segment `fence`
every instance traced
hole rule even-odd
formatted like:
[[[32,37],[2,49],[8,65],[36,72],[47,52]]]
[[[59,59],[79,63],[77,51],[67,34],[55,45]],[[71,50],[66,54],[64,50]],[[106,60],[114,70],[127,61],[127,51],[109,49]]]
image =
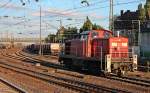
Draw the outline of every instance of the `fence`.
[[[149,50],[146,51],[142,50],[141,53],[141,57],[146,58],[150,58],[150,50],[148,51]]]
[[[146,63],[142,65],[138,65],[138,69],[141,71],[150,72],[150,61],[147,61]]]

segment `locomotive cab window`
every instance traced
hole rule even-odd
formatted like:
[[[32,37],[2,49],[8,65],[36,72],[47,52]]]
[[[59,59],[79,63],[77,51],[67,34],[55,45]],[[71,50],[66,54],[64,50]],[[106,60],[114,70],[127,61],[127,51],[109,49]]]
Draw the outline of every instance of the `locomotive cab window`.
[[[84,31],[86,32],[83,32],[80,34],[81,36],[80,40],[87,40],[88,39],[89,31]]]
[[[98,32],[92,32],[91,37],[93,38],[97,38],[98,36]]]
[[[81,35],[81,40],[87,40],[88,38],[88,34],[83,34],[85,35]]]

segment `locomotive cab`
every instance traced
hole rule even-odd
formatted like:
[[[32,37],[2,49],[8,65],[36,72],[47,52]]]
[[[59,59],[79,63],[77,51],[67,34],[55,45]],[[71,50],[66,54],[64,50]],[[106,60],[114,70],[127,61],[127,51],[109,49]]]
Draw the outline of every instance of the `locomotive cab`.
[[[107,64],[110,64],[106,66],[110,66],[106,68],[110,69],[108,70],[107,71],[112,73],[116,73],[120,75],[121,75],[122,72],[124,75],[124,72],[136,70],[137,68],[136,69],[137,65],[137,56],[132,54],[133,53],[129,52],[128,42],[128,38],[123,37],[119,36],[121,37],[115,37],[109,38],[109,52],[108,56],[105,57],[110,60],[107,60]]]

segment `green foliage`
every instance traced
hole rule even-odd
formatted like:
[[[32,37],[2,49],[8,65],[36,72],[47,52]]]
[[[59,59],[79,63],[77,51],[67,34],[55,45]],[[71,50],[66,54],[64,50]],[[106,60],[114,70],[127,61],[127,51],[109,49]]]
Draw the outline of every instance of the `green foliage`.
[[[139,19],[142,21],[140,22],[144,22],[145,18],[145,9],[143,8],[139,10]]]
[[[150,55],[150,51],[142,51],[142,53],[141,53],[143,57],[148,57],[149,59]]]
[[[80,29],[80,33],[84,31],[95,30],[96,30],[105,29],[99,25],[95,24],[92,24],[92,23],[88,17],[87,16],[86,20],[83,25]]]
[[[52,36],[52,34],[48,35],[49,36],[45,38],[45,41],[49,42],[58,41],[56,42],[60,41],[69,40],[77,37],[78,35],[78,31],[76,27],[68,27],[67,29],[63,27],[61,27],[58,31],[56,35],[53,34]],[[92,30],[96,30],[105,29],[99,25],[95,24],[92,24],[92,23],[88,17],[87,16],[86,20],[83,25],[80,29],[80,33],[84,31]]]
[[[144,7],[143,9],[142,4],[139,4],[138,6],[139,16],[139,20],[140,18],[141,22],[144,22],[145,18],[146,18],[146,14],[144,13],[146,13]]]
[[[150,8],[150,0],[147,0],[145,5],[145,9],[146,7],[147,9]]]
[[[64,38],[68,40],[68,39],[72,39],[76,37],[78,33],[77,32],[77,28],[75,27],[69,27],[65,30],[64,34]]]
[[[142,9],[142,5],[141,2],[138,6],[138,10]]]
[[[67,29],[62,26],[58,31],[56,35],[56,41],[61,41],[65,39],[64,33],[66,30]]]
[[[80,33],[84,31],[92,30],[92,24],[89,18],[88,19],[88,15],[86,19],[86,20],[83,25],[80,29]]]
[[[148,20],[149,18],[149,13],[148,13],[150,10],[150,0],[147,0],[145,6],[144,5],[145,11],[145,13]]]
[[[93,30],[98,30],[105,29],[99,25],[98,25],[95,23],[92,27]]]
[[[55,42],[55,37],[57,36],[53,34],[49,34],[45,39],[46,42]]]
[[[65,39],[65,37],[64,33],[60,33],[62,34],[57,34],[56,37],[56,41],[61,41]]]
[[[67,29],[63,27],[62,28],[61,27],[57,33],[57,35],[52,35],[54,36],[48,35],[49,36],[45,39],[48,40],[49,40],[50,36],[51,37],[51,41],[50,39],[51,42],[54,38],[56,42],[62,41],[70,39],[73,39],[78,33],[77,32],[77,28],[75,27],[68,27]]]

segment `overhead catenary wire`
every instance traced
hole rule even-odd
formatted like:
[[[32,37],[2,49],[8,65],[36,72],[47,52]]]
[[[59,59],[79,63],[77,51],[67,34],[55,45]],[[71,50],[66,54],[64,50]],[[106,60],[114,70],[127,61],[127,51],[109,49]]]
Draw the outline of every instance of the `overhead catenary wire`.
[[[126,2],[121,3],[123,2],[117,3],[116,2],[113,6],[125,5],[130,4],[137,3],[142,1],[144,0],[135,0]],[[85,10],[80,9],[82,10],[79,10],[79,11],[83,12],[86,12],[91,11],[91,12],[98,9],[110,7],[108,6],[101,6],[103,7],[90,8],[91,9],[84,7],[82,8]],[[74,12],[78,11],[78,10],[77,11],[78,7],[77,7],[73,9],[70,9],[69,11],[73,13]],[[60,14],[59,14],[56,16],[57,15],[50,16],[48,16],[52,18],[60,16],[65,16]],[[25,20],[27,21],[23,21],[25,22],[32,21],[30,20]],[[33,20],[37,19],[35,18],[33,19],[31,20]],[[102,0],[104,1],[105,1],[107,0]],[[68,11],[63,11],[66,12]],[[10,1],[12,0],[8,0]],[[101,1],[97,1],[99,2]],[[102,1],[101,2],[104,3]],[[19,22],[18,24],[20,24]],[[94,3],[93,2],[93,4],[94,4]],[[91,3],[91,5],[92,5],[92,4]],[[6,4],[6,6],[7,6],[7,5]],[[71,10],[72,11],[70,11],[70,10]],[[37,16],[37,18],[38,18],[38,17]],[[14,25],[15,25],[15,24],[14,23]]]
[[[1,5],[0,8],[3,8],[7,6],[12,0],[8,0],[8,2],[6,2],[6,3]]]
[[[73,10],[73,9],[68,10],[70,9],[68,9],[61,12],[61,14],[58,14],[50,16],[48,17],[51,18],[60,16],[72,14],[78,12],[87,12],[96,10],[106,8],[110,7],[108,6],[110,5],[106,5],[104,6],[99,7],[91,8],[86,7],[88,8],[84,8],[84,10],[76,10],[77,8]],[[135,3],[138,3],[144,0],[134,0],[132,1],[124,2],[118,3],[114,3],[113,6],[127,5]],[[73,11],[70,11],[71,10]]]
[[[144,1],[142,0],[133,0],[135,1],[131,1],[122,3],[117,3],[112,6],[115,6],[128,4],[136,3],[140,1]],[[80,10],[80,12],[85,12],[93,10],[92,11],[99,9],[104,8],[110,7],[108,6],[101,6],[103,7],[93,8],[84,10]],[[63,14],[59,14],[61,13],[54,15],[48,17],[54,17],[63,16]],[[68,9],[63,12],[67,12],[69,10],[69,11],[72,10],[76,10],[77,8],[73,9],[69,9],[71,10]],[[105,1],[107,0],[102,0]],[[69,13],[65,13],[67,14]],[[102,4],[102,1],[101,2]],[[72,12],[73,14],[73,11]],[[19,24],[19,23],[18,22],[18,24]]]

